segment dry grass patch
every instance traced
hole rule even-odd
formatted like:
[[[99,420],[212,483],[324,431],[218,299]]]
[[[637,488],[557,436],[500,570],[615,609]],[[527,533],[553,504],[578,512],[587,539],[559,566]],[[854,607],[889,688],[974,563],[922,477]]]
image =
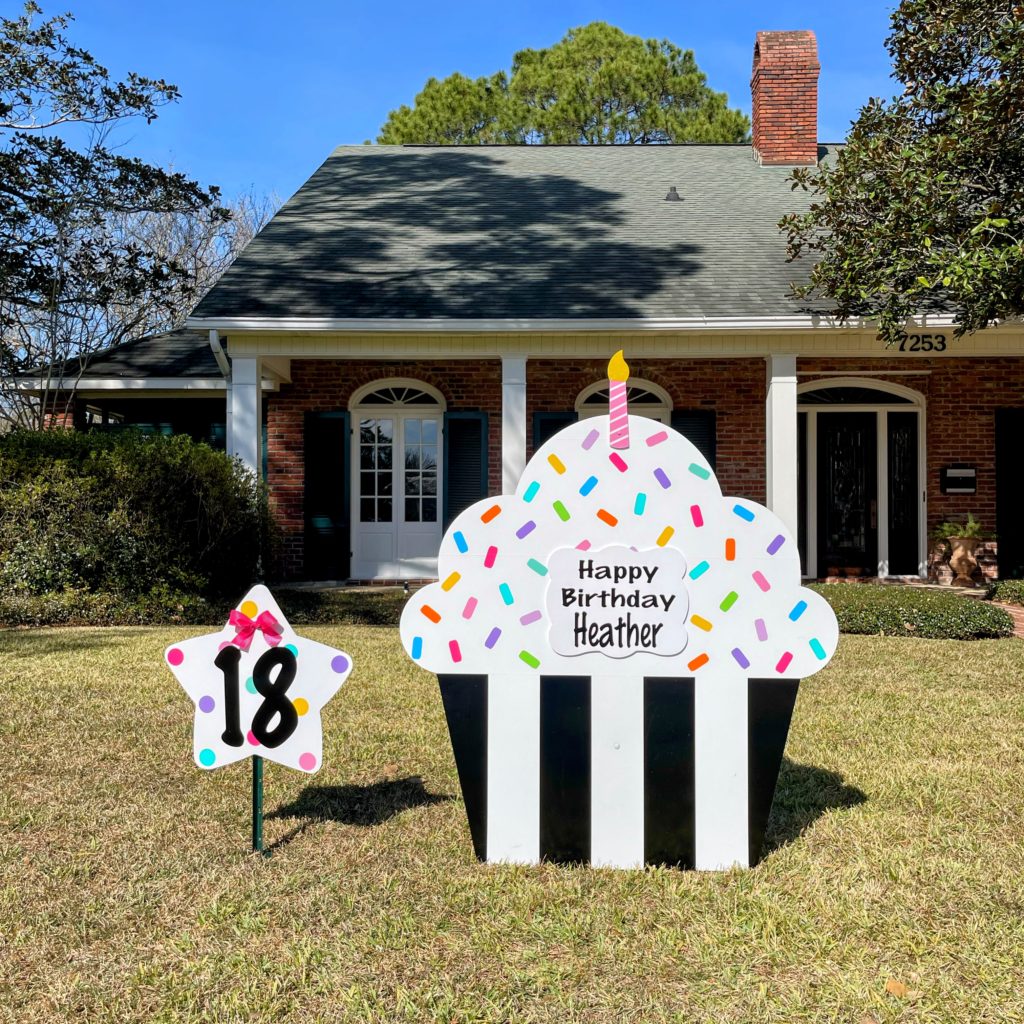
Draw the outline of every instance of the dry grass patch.
[[[0,1021],[431,1021],[924,1022],[1016,1022],[1024,1018],[1021,787],[1024,776],[1024,644],[1014,640],[971,643],[844,637],[834,664],[801,688],[764,862],[754,870],[727,874],[481,866],[474,862],[435,680],[407,662],[394,629],[312,627],[303,632],[352,652],[357,671],[325,712],[325,770],[311,779],[268,764],[267,839],[278,846],[266,862],[246,854],[249,772],[244,764],[206,775],[190,763],[192,706],[162,664],[161,651],[182,632],[162,629],[44,630],[0,633],[0,752]]]

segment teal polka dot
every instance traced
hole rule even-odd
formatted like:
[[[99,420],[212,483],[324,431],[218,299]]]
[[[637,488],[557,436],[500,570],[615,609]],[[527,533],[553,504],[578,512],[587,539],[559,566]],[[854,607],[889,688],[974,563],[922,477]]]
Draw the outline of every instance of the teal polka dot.
[[[285,644],[285,649],[291,652],[293,656],[297,657],[299,653],[297,647],[293,644]]]
[[[252,677],[251,676],[245,681],[245,686],[247,691],[252,694],[256,694],[256,688]]]
[[[199,761],[202,766],[207,767],[212,767],[214,764],[216,759],[214,751],[208,748],[205,748],[199,752]]]

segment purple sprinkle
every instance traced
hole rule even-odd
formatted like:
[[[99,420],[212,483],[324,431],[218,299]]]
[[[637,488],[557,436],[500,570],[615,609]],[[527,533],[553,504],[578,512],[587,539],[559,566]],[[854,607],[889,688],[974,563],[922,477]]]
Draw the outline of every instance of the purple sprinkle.
[[[582,448],[585,450],[589,450],[594,444],[600,435],[599,431],[597,429],[593,429],[588,434],[582,444]]]
[[[771,541],[767,548],[767,553],[770,555],[774,555],[782,546],[785,542],[785,538],[783,534],[779,534]]]
[[[520,619],[521,625],[528,625],[542,618],[542,614],[538,609],[522,616]]]
[[[755,620],[755,627],[758,639],[762,642],[766,641],[768,637],[767,629],[764,620],[759,618]]]
[[[201,698],[198,704],[199,710],[205,713],[209,713],[213,711],[215,707],[215,702],[213,697],[207,695]]]
[[[671,482],[663,469],[659,467],[654,472],[655,477],[663,488],[667,489],[671,486]]]
[[[485,647],[492,650],[499,638],[502,632],[500,628],[494,627],[489,634],[485,641]]]
[[[345,672],[349,667],[349,660],[343,655],[339,654],[332,659],[331,666],[333,671],[340,674]]]
[[[735,648],[731,652],[732,655],[741,668],[746,669],[750,667],[750,662],[743,652],[739,648]]]
[[[528,534],[534,530],[536,525],[534,521],[526,521],[516,532],[517,538],[521,539],[525,538]]]

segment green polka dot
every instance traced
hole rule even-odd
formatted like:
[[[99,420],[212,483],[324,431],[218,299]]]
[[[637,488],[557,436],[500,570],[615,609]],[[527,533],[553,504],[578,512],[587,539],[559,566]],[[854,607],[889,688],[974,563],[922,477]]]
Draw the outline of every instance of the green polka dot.
[[[214,764],[216,759],[214,751],[208,748],[205,748],[199,752],[199,756],[198,758],[201,765],[205,767],[212,767]]]
[[[292,653],[293,656],[297,657],[299,653],[297,647],[293,644],[285,644],[285,649]]]
[[[245,686],[247,691],[252,694],[256,694],[256,688],[252,677],[251,676],[245,681]]]

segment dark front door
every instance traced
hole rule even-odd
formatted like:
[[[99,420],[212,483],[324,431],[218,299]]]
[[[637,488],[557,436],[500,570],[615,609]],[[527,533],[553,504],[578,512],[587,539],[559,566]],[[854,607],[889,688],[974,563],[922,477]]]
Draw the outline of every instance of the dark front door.
[[[998,574],[1001,579],[1024,578],[1024,534],[1020,529],[1020,509],[1024,501],[1024,477],[1020,474],[1021,440],[1024,435],[1024,409],[1003,409],[995,411],[996,532],[998,540]]]
[[[877,415],[869,412],[821,413],[817,416],[818,574],[875,575],[877,571]]]

